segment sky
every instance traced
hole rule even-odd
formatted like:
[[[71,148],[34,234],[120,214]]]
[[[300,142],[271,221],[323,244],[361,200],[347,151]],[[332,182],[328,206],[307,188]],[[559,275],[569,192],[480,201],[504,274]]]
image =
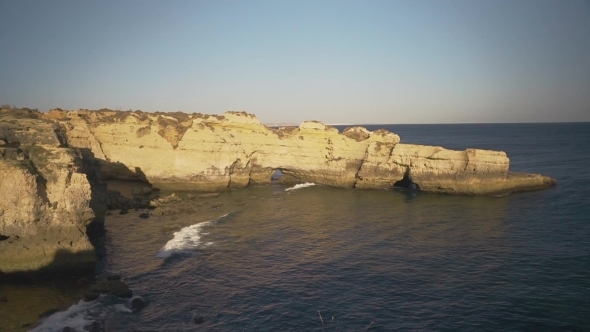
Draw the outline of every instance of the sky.
[[[40,109],[128,109],[148,111],[178,111],[217,114],[232,110],[254,113],[263,123],[296,123],[312,119],[334,124],[407,123],[563,122],[590,121],[590,0],[478,0],[296,1],[156,0],[95,1],[83,0],[0,1],[0,103]]]

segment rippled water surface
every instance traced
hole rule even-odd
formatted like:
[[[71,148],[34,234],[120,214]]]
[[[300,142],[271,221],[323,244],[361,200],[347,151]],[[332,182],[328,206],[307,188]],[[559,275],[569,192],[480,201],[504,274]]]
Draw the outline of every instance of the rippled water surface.
[[[390,130],[399,133],[403,142],[440,145],[458,149],[473,147],[506,151],[511,159],[511,170],[543,173],[556,178],[559,186],[547,190],[500,197],[461,197],[404,191],[361,191],[312,186],[289,191],[283,186],[254,187],[226,192],[215,198],[183,200],[194,208],[189,213],[140,219],[136,213],[123,216],[113,214],[107,218],[107,255],[98,268],[101,275],[116,273],[121,274],[134,292],[150,301],[150,306],[136,313],[108,309],[122,302],[116,299],[101,299],[102,310],[87,314],[103,318],[110,331],[392,331],[396,330],[477,331],[513,330],[518,331],[578,331],[590,329],[590,124],[537,124],[532,125],[445,125],[387,126]],[[189,248],[166,255],[158,254],[174,238]],[[186,230],[186,243],[168,229]],[[194,233],[186,227],[207,221]]]

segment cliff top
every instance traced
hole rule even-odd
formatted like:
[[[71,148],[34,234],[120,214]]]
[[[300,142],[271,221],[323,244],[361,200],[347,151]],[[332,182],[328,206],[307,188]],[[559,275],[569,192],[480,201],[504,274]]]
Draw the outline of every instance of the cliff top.
[[[399,142],[399,136],[384,129],[380,129],[372,132],[362,127],[355,126],[347,128],[341,132],[334,126],[326,125],[316,120],[303,121],[299,126],[291,126],[275,128],[263,125],[254,114],[241,111],[228,111],[220,115],[214,115],[198,113],[170,112],[146,112],[139,110],[129,110],[125,111],[108,109],[90,110],[86,109],[72,110],[64,110],[60,108],[55,108],[46,113],[40,112],[36,109],[20,108],[0,109],[0,121],[23,119],[38,119],[62,121],[67,121],[74,117],[81,117],[91,125],[95,125],[118,123],[123,123],[127,121],[142,123],[146,125],[156,123],[162,132],[171,132],[165,136],[175,136],[171,140],[177,142],[194,122],[208,124],[219,124],[226,123],[234,125],[260,126],[282,137],[288,136],[297,132],[316,132],[320,131],[343,135],[351,139],[358,141],[366,140],[373,135],[375,139],[385,139],[386,141]]]

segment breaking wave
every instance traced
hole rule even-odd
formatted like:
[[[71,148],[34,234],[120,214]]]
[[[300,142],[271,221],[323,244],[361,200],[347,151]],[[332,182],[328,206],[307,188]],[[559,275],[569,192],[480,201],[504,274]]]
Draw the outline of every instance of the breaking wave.
[[[298,184],[292,187],[285,189],[285,191],[290,191],[299,189],[307,187],[315,186],[317,184],[308,182],[306,183]]]
[[[32,329],[31,332],[45,332],[62,331],[63,328],[68,327],[75,331],[83,331],[85,327],[93,321],[92,317],[97,317],[104,308],[101,306],[99,301],[86,302],[82,300],[71,306],[66,311],[58,312],[48,317],[38,326]]]
[[[197,248],[201,243],[200,239],[202,234],[201,232],[203,227],[206,226],[227,216],[229,214],[225,214],[215,220],[198,223],[190,226],[185,227],[174,233],[174,237],[157,253],[156,257],[165,258],[177,253],[187,253]],[[210,243],[205,244],[209,245]]]

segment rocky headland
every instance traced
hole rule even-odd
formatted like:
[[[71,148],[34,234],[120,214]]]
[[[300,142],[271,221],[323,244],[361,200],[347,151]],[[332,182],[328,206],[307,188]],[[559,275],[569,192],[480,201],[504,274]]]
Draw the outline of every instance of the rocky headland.
[[[61,270],[78,270],[93,269],[96,260],[94,247],[89,240],[88,233],[95,226],[101,227],[106,209],[106,185],[101,183],[99,170],[100,166],[97,160],[85,157],[75,148],[68,144],[63,127],[60,123],[41,119],[39,113],[27,110],[10,111],[1,109],[0,114],[0,276],[35,271],[51,272]]]
[[[427,192],[463,195],[501,195],[518,191],[542,189],[555,184],[555,180],[547,176],[509,172],[509,160],[505,152],[474,149],[455,151],[436,146],[426,146],[400,143],[400,136],[385,130],[369,131],[361,127],[352,127],[342,131],[315,121],[307,121],[296,127],[271,128],[264,125],[253,115],[241,112],[227,112],[222,115],[106,111],[65,111],[57,109],[47,113],[24,110],[0,110],[0,274],[75,268],[94,264],[96,257],[90,230],[101,226],[107,208],[148,207],[151,201],[138,192],[133,204],[113,193],[107,195],[106,180],[141,181],[155,187],[170,190],[218,191],[230,188],[242,188],[250,185],[271,183],[273,172],[282,171],[281,183],[311,182],[321,185],[343,188],[376,189],[407,187]],[[149,186],[145,195],[152,193]]]
[[[270,183],[273,172],[279,169],[282,173],[281,181],[288,183],[312,182],[322,185],[344,188],[385,189],[410,183],[423,191],[464,195],[500,195],[516,191],[542,189],[556,182],[547,176],[509,172],[509,160],[505,152],[474,149],[455,151],[436,146],[426,146],[400,143],[400,136],[385,130],[369,131],[362,127],[351,127],[341,133],[335,128],[316,121],[307,121],[296,127],[270,128],[264,125],[253,115],[242,112],[227,112],[222,115],[212,115],[176,113],[157,113],[109,111],[65,111],[55,110],[44,116],[63,125],[68,142],[71,146],[91,153],[101,161],[101,175],[103,179],[142,180],[162,189],[216,191],[228,188],[241,188],[249,185]]]

